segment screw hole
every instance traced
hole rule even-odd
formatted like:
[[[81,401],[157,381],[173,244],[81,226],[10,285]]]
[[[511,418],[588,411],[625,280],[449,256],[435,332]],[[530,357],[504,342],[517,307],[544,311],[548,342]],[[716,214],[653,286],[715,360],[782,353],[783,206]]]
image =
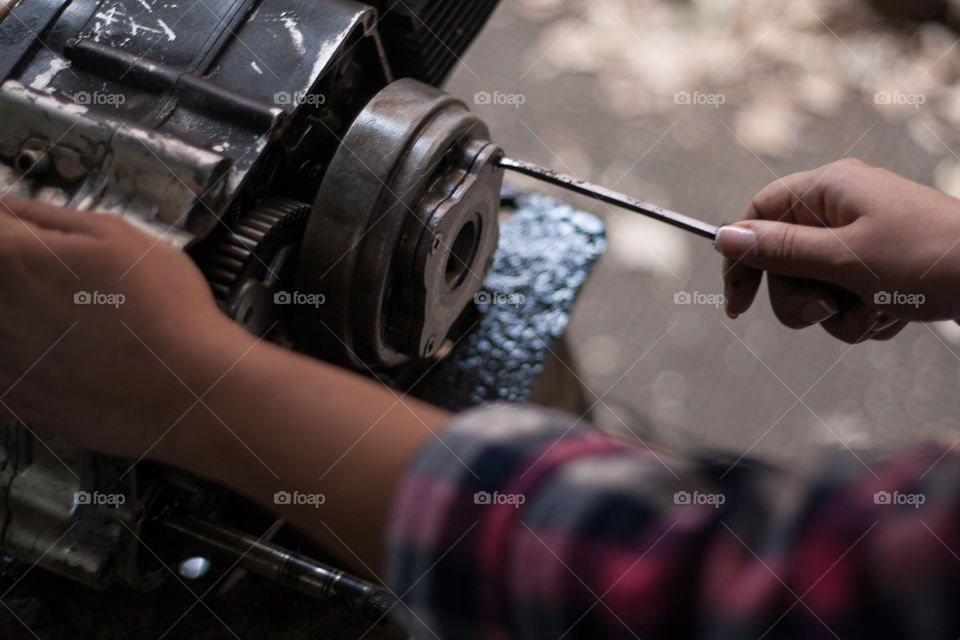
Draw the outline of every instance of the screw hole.
[[[37,160],[36,154],[28,151],[25,151],[18,155],[16,162],[17,168],[23,173],[27,173],[32,170]]]

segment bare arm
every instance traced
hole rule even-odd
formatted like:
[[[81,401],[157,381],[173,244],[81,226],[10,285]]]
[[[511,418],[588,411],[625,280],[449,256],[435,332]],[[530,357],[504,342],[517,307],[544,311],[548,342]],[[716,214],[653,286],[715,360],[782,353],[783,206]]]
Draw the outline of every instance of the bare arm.
[[[255,345],[217,385],[205,401],[209,408],[196,409],[164,452],[165,461],[216,480],[275,509],[351,565],[381,577],[384,566],[384,537],[394,492],[413,453],[447,421],[448,416],[440,410],[395,393],[358,376],[262,342]],[[299,504],[275,505],[274,495],[278,492],[313,494]]]
[[[6,278],[0,289],[0,354],[0,406],[33,426],[103,452],[131,458],[147,457],[182,467],[226,485],[278,511],[351,564],[380,576],[383,565],[384,536],[394,490],[411,455],[449,418],[444,412],[393,392],[359,376],[256,340],[220,313],[201,274],[187,256],[111,216],[75,212],[29,201],[0,201],[0,263]],[[274,505],[274,493],[285,492],[324,496],[303,504]]]

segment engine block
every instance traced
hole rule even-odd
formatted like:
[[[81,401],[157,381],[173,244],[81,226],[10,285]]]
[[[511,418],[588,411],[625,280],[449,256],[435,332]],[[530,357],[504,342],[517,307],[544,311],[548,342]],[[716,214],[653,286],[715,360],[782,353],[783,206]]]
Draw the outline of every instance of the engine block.
[[[224,312],[252,332],[309,355],[380,375],[434,356],[483,283],[497,245],[501,150],[490,141],[490,131],[463,103],[437,89],[497,5],[495,1],[354,2],[349,0],[228,0],[212,3],[169,3],[156,0],[25,0],[4,4],[0,21],[0,193],[46,201],[78,210],[118,215],[189,253],[203,270]],[[95,455],[34,433],[26,424],[0,427],[0,552],[100,588],[118,581],[143,590],[157,583],[157,571],[141,562],[139,543],[151,516],[170,505],[165,496],[191,494],[191,483],[177,475]],[[96,499],[102,493],[116,497],[112,502]]]

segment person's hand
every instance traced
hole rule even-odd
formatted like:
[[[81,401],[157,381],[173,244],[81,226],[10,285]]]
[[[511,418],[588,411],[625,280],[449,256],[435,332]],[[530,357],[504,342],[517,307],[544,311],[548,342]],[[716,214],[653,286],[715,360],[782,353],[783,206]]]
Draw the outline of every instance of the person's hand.
[[[0,356],[0,417],[11,412],[35,430],[50,431],[88,448],[126,458],[148,457],[214,480],[273,509],[351,564],[362,563],[364,570],[376,574],[384,567],[384,537],[395,492],[413,456],[451,419],[448,413],[352,373],[256,339],[221,313],[202,274],[185,254],[114,216],[73,211],[29,201],[0,198]],[[324,507],[276,503],[277,491],[323,495]]]
[[[750,308],[760,284],[763,272],[767,272],[771,302],[778,320],[795,330],[820,323],[833,336],[851,343],[871,339],[892,339],[908,322],[960,319],[960,201],[882,169],[854,160],[843,160],[809,172],[794,174],[771,184],[754,197],[743,221],[721,228],[716,247],[724,256],[724,279],[728,315],[735,318]]]
[[[147,453],[162,459],[175,431],[191,411],[203,411],[200,398],[254,341],[219,312],[203,275],[185,254],[114,216],[72,211],[32,201],[4,198],[0,203],[0,347],[0,414],[12,415],[39,429],[56,433],[78,443],[111,454],[132,457]]]

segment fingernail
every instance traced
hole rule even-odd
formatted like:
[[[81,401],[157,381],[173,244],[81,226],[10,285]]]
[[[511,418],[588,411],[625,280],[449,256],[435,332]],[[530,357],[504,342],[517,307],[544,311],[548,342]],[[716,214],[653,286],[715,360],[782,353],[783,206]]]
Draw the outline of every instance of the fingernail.
[[[726,314],[730,319],[735,320],[739,318],[739,314],[733,313],[728,310],[727,309]]]
[[[879,333],[889,328],[899,321],[885,312],[879,311],[873,311],[868,317],[868,323],[871,328],[871,333]]]
[[[834,316],[838,313],[838,309],[830,303],[823,299],[819,299],[809,303],[801,310],[801,317],[803,321],[809,324],[818,324],[823,322]]]
[[[725,226],[720,229],[717,235],[715,246],[716,250],[726,256],[738,257],[746,253],[756,244],[757,238],[756,234],[753,230],[741,227],[733,226]]]

